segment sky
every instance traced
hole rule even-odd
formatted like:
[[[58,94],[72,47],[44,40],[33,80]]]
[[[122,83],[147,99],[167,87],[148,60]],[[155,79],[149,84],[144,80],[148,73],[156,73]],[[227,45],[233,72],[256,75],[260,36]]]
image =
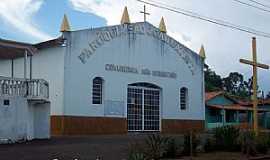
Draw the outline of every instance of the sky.
[[[35,43],[55,38],[61,35],[59,31],[63,15],[67,14],[72,30],[76,30],[94,27],[119,24],[124,7],[127,6],[130,16],[131,22],[138,22],[143,21],[143,16],[140,12],[143,8],[143,4],[135,0],[1,0],[0,7],[0,38],[26,42]],[[243,73],[247,79],[252,75],[252,67],[239,63],[240,58],[251,59],[251,39],[254,35],[219,26],[179,14],[165,10],[146,5],[148,11],[151,15],[147,17],[147,21],[158,27],[162,15],[164,17],[168,32],[167,33],[197,53],[203,43],[206,53],[206,63],[215,71],[222,76],[226,76],[231,72],[238,72]],[[232,0],[154,0],[187,10],[198,13],[202,15],[230,22],[239,25],[270,33],[270,13],[240,4]],[[256,36],[257,40],[258,61],[270,65],[270,38]],[[270,90],[270,71],[260,69],[258,73],[258,79],[260,88],[266,92]],[[258,0],[256,1],[270,6],[270,0]],[[249,2],[249,0],[241,0],[244,2]]]

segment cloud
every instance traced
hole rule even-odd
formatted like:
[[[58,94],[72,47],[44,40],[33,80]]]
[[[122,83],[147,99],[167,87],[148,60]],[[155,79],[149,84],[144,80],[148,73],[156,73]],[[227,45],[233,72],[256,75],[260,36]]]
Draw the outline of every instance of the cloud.
[[[143,4],[139,3],[134,0],[131,1],[129,0],[79,0],[69,0],[71,4],[74,9],[81,12],[94,14],[98,16],[106,19],[107,23],[107,25],[115,25],[120,23],[121,18],[124,7],[124,6],[128,6],[129,15],[130,15],[131,22],[134,22],[143,21],[143,15],[139,13],[143,8]],[[161,12],[157,9],[152,7],[149,11],[152,15],[148,16],[148,21],[157,26],[159,25],[160,20],[162,16],[165,16],[165,21],[167,20],[172,22],[171,19],[174,16],[170,16],[170,13],[167,13]],[[168,34],[187,46],[190,46],[191,42],[191,38],[187,38],[189,37],[188,35],[184,35],[169,27],[168,28]]]
[[[26,34],[31,36],[38,40],[43,40],[41,41],[47,40],[52,38],[52,37],[45,33],[39,30],[34,22],[33,23],[32,17],[40,8],[43,2],[43,0],[1,0],[0,5],[0,17],[6,24],[10,25],[19,31]]]

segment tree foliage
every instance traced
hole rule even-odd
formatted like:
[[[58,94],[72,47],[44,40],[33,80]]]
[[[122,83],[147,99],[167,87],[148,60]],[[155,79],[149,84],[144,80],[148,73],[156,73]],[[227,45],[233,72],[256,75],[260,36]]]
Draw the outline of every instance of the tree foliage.
[[[205,76],[205,90],[208,92],[222,90],[222,79],[220,75],[218,75],[207,66],[205,66],[205,72],[204,70]]]
[[[231,72],[227,77],[223,77],[223,78],[219,75],[215,73],[216,72],[212,70],[207,66],[206,65],[204,70],[205,76],[205,88],[206,92],[217,91],[223,90],[232,95],[234,95],[243,98],[250,98],[252,94],[252,77],[247,80],[246,81],[244,77],[241,73],[235,72]]]

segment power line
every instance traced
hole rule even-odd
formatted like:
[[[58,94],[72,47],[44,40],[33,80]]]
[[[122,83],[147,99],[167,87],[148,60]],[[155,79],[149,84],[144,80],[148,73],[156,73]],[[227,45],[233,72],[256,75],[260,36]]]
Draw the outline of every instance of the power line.
[[[194,12],[171,6],[168,5],[163,3],[151,0],[136,0],[139,2],[150,5],[157,8],[168,10],[172,12],[178,13],[183,15],[197,19],[211,23],[225,27],[240,31],[252,34],[263,37],[270,38],[270,33],[268,33],[256,30],[255,29],[243,26],[236,25],[229,22],[204,16],[201,15]]]
[[[252,4],[248,3],[238,0],[232,0],[243,5],[249,6],[250,7],[255,8],[262,11],[269,12],[270,14],[270,10],[265,9],[261,7],[256,6]]]
[[[200,17],[198,18],[208,19],[212,21],[213,21],[223,24],[229,25],[235,27],[240,28],[254,32],[261,34],[264,34],[270,36],[270,33],[262,32],[263,31],[258,31],[252,28],[247,27],[233,24],[229,22],[217,19],[204,16],[194,12],[190,11],[175,7],[168,5],[164,3],[158,2],[154,0],[140,0],[143,1],[149,1],[155,4],[158,4],[162,6],[166,6],[168,8],[172,8],[176,10],[180,10],[182,12],[189,14],[193,16],[197,16],[192,18]]]
[[[270,6],[257,1],[253,0],[248,0],[250,1],[261,6],[268,8],[270,8]]]

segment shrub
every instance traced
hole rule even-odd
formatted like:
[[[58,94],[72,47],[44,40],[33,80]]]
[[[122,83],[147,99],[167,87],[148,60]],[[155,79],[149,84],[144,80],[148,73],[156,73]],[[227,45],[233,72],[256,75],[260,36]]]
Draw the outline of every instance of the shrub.
[[[131,143],[129,146],[128,156],[128,160],[144,160],[145,158],[144,152],[143,145],[136,143]]]
[[[192,153],[195,154],[196,154],[196,149],[198,146],[200,142],[198,135],[197,135],[193,132],[188,132],[190,133],[186,133],[184,136],[184,149],[183,154],[186,155],[190,155],[191,151],[190,150],[191,148],[190,143],[191,145],[190,139],[192,135]]]
[[[264,154],[266,154],[268,150],[268,142],[269,144],[268,136],[264,134],[261,134],[256,136],[254,132],[250,131],[244,131],[246,132],[242,132],[240,140],[242,148],[242,152],[245,154],[253,156],[259,153]]]
[[[207,137],[204,145],[204,148],[205,152],[211,152],[216,150],[217,149],[216,146],[216,140],[214,138],[210,137],[208,137],[208,139]]]
[[[266,154],[268,150],[268,137],[265,135],[258,135],[256,138],[256,150],[257,152],[262,154]]]
[[[153,135],[149,135],[145,141],[146,147],[146,152],[145,154],[147,159],[155,160],[159,160],[166,152],[168,144],[169,139],[170,138],[161,136],[158,134],[151,134]]]
[[[176,142],[174,138],[170,138],[168,141],[166,149],[166,152],[165,152],[163,157],[166,158],[175,158],[177,157],[177,153],[178,149]]]
[[[128,160],[145,160],[145,157],[143,153],[132,153],[128,156]]]
[[[216,140],[217,149],[233,151],[235,151],[239,150],[240,147],[239,142],[240,129],[232,126],[223,126],[225,127],[220,127],[215,129],[215,134],[214,136]]]
[[[267,144],[269,148],[270,146],[270,134],[268,133],[264,135],[267,137]]]
[[[244,131],[240,133],[242,134],[241,135],[239,139],[240,140],[241,148],[242,153],[245,154],[254,156],[256,154],[255,139],[255,133],[250,131]]]

